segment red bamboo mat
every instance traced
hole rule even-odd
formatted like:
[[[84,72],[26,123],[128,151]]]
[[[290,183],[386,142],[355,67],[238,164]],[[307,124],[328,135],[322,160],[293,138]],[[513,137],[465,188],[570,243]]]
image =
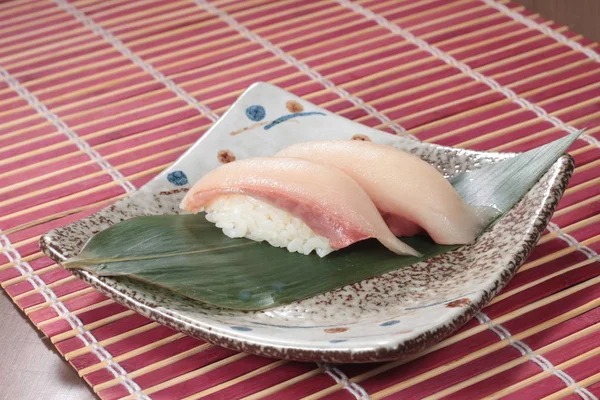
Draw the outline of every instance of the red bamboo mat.
[[[600,58],[597,45],[508,1],[476,0],[332,0],[304,1],[240,0],[113,1],[15,0],[0,3],[0,282],[9,295],[102,399],[280,398],[284,399],[431,398],[597,399],[600,395],[600,205]],[[194,143],[245,88],[255,81],[269,81],[336,113],[391,133],[415,135],[419,140],[483,150],[522,151],[556,139],[572,129],[589,128],[570,150],[577,165],[571,184],[537,249],[504,291],[459,332],[414,359],[380,364],[331,366],[281,361],[237,353],[196,340],[161,326],[122,307],[69,274],[40,253],[38,237],[46,231],[84,217],[139,188]]]

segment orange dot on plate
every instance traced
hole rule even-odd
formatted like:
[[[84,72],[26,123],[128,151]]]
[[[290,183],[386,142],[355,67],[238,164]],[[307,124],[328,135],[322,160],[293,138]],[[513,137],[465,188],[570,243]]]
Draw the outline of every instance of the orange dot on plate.
[[[294,100],[291,100],[286,102],[286,107],[290,113],[298,113],[303,111],[304,109],[302,105],[298,102]]]
[[[220,162],[224,164],[232,162],[236,160],[235,156],[231,151],[227,150],[222,150],[218,152],[217,157]]]
[[[371,140],[368,136],[360,134],[356,134],[350,139],[354,140],[365,141],[371,141]]]
[[[324,330],[324,332],[329,333],[341,333],[346,331],[350,328],[342,327],[337,327],[335,328],[328,328]]]
[[[466,298],[462,298],[450,302],[446,304],[446,307],[451,308],[464,307],[470,305],[471,303],[470,299]]]

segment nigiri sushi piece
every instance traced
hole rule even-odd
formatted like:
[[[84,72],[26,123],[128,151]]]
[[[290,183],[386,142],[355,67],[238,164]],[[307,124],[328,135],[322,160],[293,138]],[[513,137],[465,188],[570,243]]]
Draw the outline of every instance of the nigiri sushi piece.
[[[262,157],[241,160],[222,165],[203,176],[188,192],[182,201],[181,208],[193,213],[205,210],[207,220],[214,223],[229,237],[246,237],[253,240],[269,242],[272,246],[285,247],[291,252],[309,253],[313,250],[322,257],[334,250],[340,249],[362,240],[374,237],[394,253],[418,256],[418,252],[398,239],[390,230],[366,192],[351,178],[339,169],[329,166],[298,159],[279,157]]]
[[[279,152],[276,156],[298,158],[310,161],[323,163],[339,168],[356,181],[369,195],[381,213],[392,232],[398,236],[412,236],[425,230],[434,241],[440,244],[465,244],[474,240],[484,226],[485,220],[482,212],[464,202],[452,186],[436,168],[416,156],[390,146],[376,144],[368,141],[341,140],[330,141],[305,142],[290,146]]]

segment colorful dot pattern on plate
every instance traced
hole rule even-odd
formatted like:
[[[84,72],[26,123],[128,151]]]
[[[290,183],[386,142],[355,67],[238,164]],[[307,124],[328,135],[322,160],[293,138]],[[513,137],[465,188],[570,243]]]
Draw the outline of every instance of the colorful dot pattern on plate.
[[[217,159],[218,159],[220,163],[224,164],[232,162],[236,160],[236,158],[233,152],[229,150],[220,150],[217,154]]]
[[[294,100],[290,100],[286,102],[286,106],[287,110],[291,113],[298,113],[304,111],[304,107],[298,102]]]
[[[288,100],[285,104],[286,108],[291,114],[283,115],[269,122],[264,125],[264,130],[268,130],[284,122],[296,118],[316,115],[325,116],[327,115],[325,113],[318,111],[313,111],[305,112],[304,107],[301,103],[295,100]],[[266,109],[261,105],[256,104],[250,106],[245,109],[245,116],[252,121],[258,122],[264,120],[266,116]],[[244,128],[240,129],[231,133],[233,135],[243,132]]]
[[[260,105],[252,105],[246,109],[246,115],[250,120],[255,121],[260,121],[264,119],[266,115],[266,111],[264,107]]]
[[[231,329],[238,331],[245,332],[252,331],[252,328],[237,326],[232,326]]]
[[[361,134],[356,134],[351,137],[352,140],[365,141],[371,141],[371,140],[368,136]]]
[[[384,327],[389,326],[395,325],[401,322],[398,320],[389,320],[391,321],[387,321],[380,324],[380,326]]]
[[[471,303],[471,301],[467,298],[462,298],[450,302],[446,304],[446,307],[452,308],[457,307],[465,307],[470,305]]]
[[[347,331],[348,331],[349,328],[343,327],[339,327],[335,328],[328,328],[324,330],[324,332],[329,333],[341,333]]]
[[[167,177],[168,181],[175,185],[180,186],[186,185],[188,183],[188,179],[186,175],[183,171],[177,170],[179,171],[174,171],[168,174]]]

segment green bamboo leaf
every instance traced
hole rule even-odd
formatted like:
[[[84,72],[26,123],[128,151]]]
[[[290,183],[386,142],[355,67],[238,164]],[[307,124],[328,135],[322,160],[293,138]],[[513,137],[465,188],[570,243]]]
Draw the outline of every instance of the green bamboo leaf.
[[[530,150],[515,157],[509,158],[499,163],[487,165],[475,170],[460,174],[450,181],[452,185],[466,202],[476,207],[492,207],[504,213],[511,209],[543,175],[583,132],[584,130],[571,134],[540,147]]]
[[[84,269],[102,276],[126,276],[166,288],[188,297],[222,307],[246,310],[259,310],[306,298],[397,269],[459,247],[438,245],[426,237],[415,237],[402,239],[424,255],[420,258],[397,256],[373,240],[361,242],[323,258],[303,255],[245,239],[230,239],[205,219],[203,215],[163,215],[133,218],[113,226],[90,239],[79,255],[66,261],[64,267]],[[492,207],[500,211],[489,222],[510,209],[535,183],[566,150],[581,133],[575,133],[541,147],[497,163],[458,175],[450,182],[467,202],[478,207]]]

